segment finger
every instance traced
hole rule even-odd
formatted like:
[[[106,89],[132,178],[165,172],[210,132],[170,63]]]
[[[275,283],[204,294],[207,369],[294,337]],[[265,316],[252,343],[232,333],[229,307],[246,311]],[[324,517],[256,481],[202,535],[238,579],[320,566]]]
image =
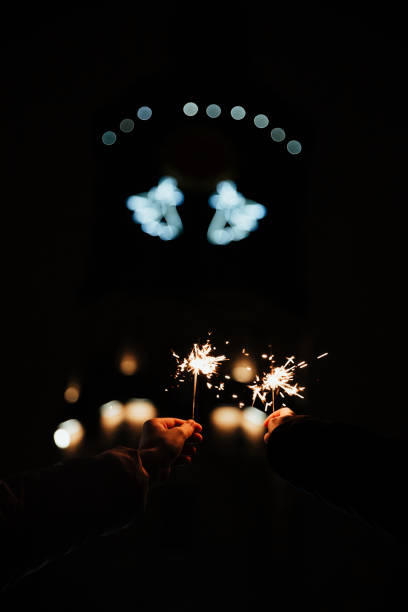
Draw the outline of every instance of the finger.
[[[170,429],[171,428],[182,425],[187,422],[185,421],[187,420],[171,417],[162,417],[164,418],[159,418],[155,420],[161,423],[163,426]]]
[[[196,425],[195,421],[191,420],[189,420],[178,426],[179,431],[183,434],[184,438],[187,439],[191,437],[195,430],[195,425]]]
[[[203,439],[203,437],[201,434],[197,433],[193,433],[191,437],[190,438],[191,442],[195,443],[202,443]]]
[[[278,418],[285,416],[295,416],[295,413],[290,409],[286,407],[282,407],[269,415],[264,422],[264,426],[267,427],[271,419]]]
[[[182,454],[183,455],[179,455],[179,456],[174,463],[178,465],[183,464],[189,464],[192,462],[192,458],[191,456]]]
[[[270,436],[270,432],[267,432],[264,436],[264,442],[267,443]]]

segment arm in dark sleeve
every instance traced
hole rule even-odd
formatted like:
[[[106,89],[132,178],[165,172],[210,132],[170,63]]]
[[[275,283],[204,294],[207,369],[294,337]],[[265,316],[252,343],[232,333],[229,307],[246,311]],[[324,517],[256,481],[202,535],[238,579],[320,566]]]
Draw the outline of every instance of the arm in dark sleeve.
[[[286,418],[270,435],[267,445],[267,453],[270,464],[279,475],[296,486],[355,516],[394,535],[407,535],[406,473],[408,452],[407,443],[402,440],[387,438],[349,425],[325,421],[305,416],[295,416]]]
[[[45,469],[10,476],[0,482],[0,550],[1,566],[0,587],[5,587],[56,558],[69,552],[92,538],[123,528],[144,513],[149,477],[143,467],[137,450],[119,447],[88,458],[72,459]]]

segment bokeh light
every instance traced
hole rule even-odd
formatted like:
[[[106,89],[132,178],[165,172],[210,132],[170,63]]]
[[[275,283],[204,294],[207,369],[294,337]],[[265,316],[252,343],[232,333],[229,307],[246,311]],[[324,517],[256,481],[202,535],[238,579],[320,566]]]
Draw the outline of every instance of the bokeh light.
[[[119,369],[121,373],[127,376],[130,376],[135,374],[138,368],[138,362],[134,354],[130,353],[131,352],[126,352],[121,356],[119,364]]]
[[[116,142],[117,138],[116,133],[112,131],[106,131],[102,136],[102,140],[103,144],[108,145],[112,145]]]
[[[139,119],[144,121],[150,119],[152,115],[152,109],[147,106],[143,106],[139,108],[137,112],[137,116]]]
[[[155,405],[149,399],[141,398],[134,398],[127,401],[125,405],[125,419],[129,424],[141,426],[145,422],[150,419],[157,417],[158,413]]]
[[[71,403],[76,403],[78,400],[80,396],[80,387],[79,383],[74,382],[70,382],[67,386],[64,392],[64,398],[66,402]]]
[[[267,116],[263,114],[259,114],[255,116],[254,121],[255,126],[259,128],[264,128],[268,126],[269,122],[269,120]]]
[[[57,429],[54,433],[54,441],[57,447],[62,448],[71,448],[78,445],[83,438],[84,434],[84,429],[82,425],[79,420],[75,419],[70,419],[61,423],[60,423]]]
[[[55,445],[59,448],[64,449],[69,447],[70,443],[70,436],[68,432],[62,429],[57,429],[54,433],[54,439]]]
[[[232,371],[232,378],[238,382],[247,383],[253,380],[256,374],[255,368],[251,360],[242,358],[238,360],[233,364]]]
[[[206,109],[206,114],[211,118],[216,118],[220,116],[221,112],[221,107],[216,104],[210,104]]]
[[[119,126],[121,131],[125,133],[129,133],[130,132],[134,129],[135,125],[134,121],[132,119],[126,118],[121,121]]]
[[[281,142],[286,139],[286,134],[284,130],[280,127],[276,127],[271,130],[271,138],[276,142]]]
[[[266,431],[264,426],[264,422],[267,416],[264,412],[254,407],[250,406],[245,408],[242,413],[242,428],[247,435],[252,439],[257,440],[262,438]]]
[[[299,154],[301,152],[302,148],[301,144],[299,141],[295,140],[290,140],[287,144],[287,149],[290,154],[295,155]]]
[[[196,115],[198,111],[198,107],[195,103],[191,102],[187,102],[183,107],[183,111],[185,114],[186,115],[190,117]]]
[[[231,110],[231,115],[233,119],[237,120],[241,120],[245,117],[246,113],[245,109],[241,106],[234,106]]]
[[[106,430],[110,430],[117,427],[123,422],[124,418],[124,407],[122,403],[116,400],[112,400],[100,406],[99,413],[100,411],[100,421],[102,428]]]
[[[241,410],[234,406],[219,406],[210,413],[210,422],[216,430],[227,433],[231,433],[235,431],[240,427],[242,419],[242,414]]]

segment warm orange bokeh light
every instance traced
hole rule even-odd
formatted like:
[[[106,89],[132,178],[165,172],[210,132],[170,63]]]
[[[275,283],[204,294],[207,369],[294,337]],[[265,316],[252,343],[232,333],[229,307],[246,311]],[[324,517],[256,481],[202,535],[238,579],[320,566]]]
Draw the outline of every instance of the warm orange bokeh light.
[[[120,359],[119,368],[122,374],[129,376],[135,374],[138,368],[138,363],[136,357],[131,353],[124,353]]]

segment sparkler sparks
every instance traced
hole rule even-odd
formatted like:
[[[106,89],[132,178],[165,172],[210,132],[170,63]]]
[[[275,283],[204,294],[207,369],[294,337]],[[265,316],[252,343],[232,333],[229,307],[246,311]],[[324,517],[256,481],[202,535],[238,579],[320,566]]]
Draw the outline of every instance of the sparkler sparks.
[[[275,394],[279,393],[282,398],[285,394],[302,398],[304,397],[299,393],[306,388],[300,386],[293,380],[296,368],[303,368],[307,366],[307,363],[303,361],[296,364],[294,362],[294,356],[287,358],[286,363],[282,366],[274,366],[273,354],[267,358],[270,362],[270,371],[262,374],[262,378],[257,375],[253,384],[248,386],[252,391],[252,404],[253,406],[258,396],[265,406],[265,412],[271,405],[273,413],[275,408]],[[267,402],[267,396],[271,392],[271,400]]]
[[[215,347],[212,347],[208,339],[205,345],[199,346],[198,344],[194,344],[193,348],[188,357],[183,359],[180,363],[180,358],[177,354],[173,352],[173,356],[175,357],[178,363],[176,377],[180,375],[184,372],[192,372],[194,376],[193,396],[192,417],[194,419],[195,404],[196,396],[197,380],[198,374],[202,374],[208,379],[212,377],[212,375],[216,373],[221,361],[222,362],[228,358],[224,355],[215,356],[210,354]]]

